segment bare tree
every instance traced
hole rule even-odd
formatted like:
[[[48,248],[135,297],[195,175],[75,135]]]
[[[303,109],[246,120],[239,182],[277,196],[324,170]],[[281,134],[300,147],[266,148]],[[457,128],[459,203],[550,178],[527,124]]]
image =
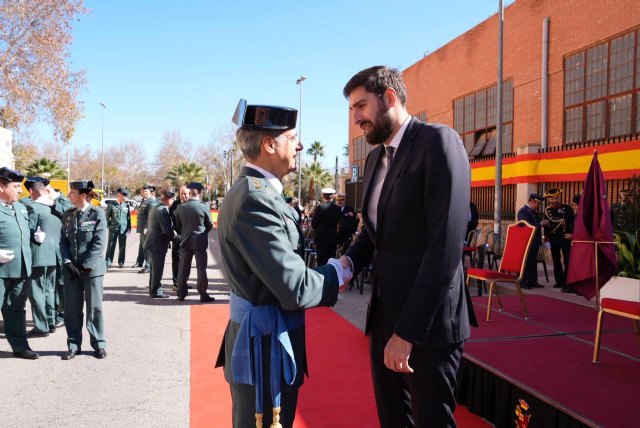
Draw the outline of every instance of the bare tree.
[[[154,180],[156,184],[163,183],[168,173],[174,166],[183,162],[189,162],[193,160],[192,148],[192,144],[190,140],[183,136],[179,130],[175,129],[164,132],[162,136],[161,146],[158,151],[154,165],[156,169],[154,172]]]
[[[209,177],[209,183],[214,191],[216,188],[219,194],[226,190],[227,186],[231,184],[244,164],[244,158],[235,141],[235,133],[237,128],[230,123],[227,125],[220,127],[212,137],[211,141],[204,146],[201,150],[202,154],[202,162],[206,170]],[[232,169],[234,178],[232,177]]]
[[[105,154],[105,178],[108,182],[111,191],[120,188],[137,189],[146,183],[154,181],[145,158],[144,151],[139,150],[140,143],[133,141],[126,141],[117,146],[113,146],[108,149]]]
[[[81,115],[81,104],[77,99],[78,93],[85,83],[84,72],[70,70],[68,47],[72,40],[72,30],[71,23],[87,11],[83,5],[83,0],[2,0],[0,7],[0,125],[16,130],[23,124],[32,123],[37,117],[41,117],[53,125],[55,138],[61,141],[70,141],[75,131],[75,126]]]

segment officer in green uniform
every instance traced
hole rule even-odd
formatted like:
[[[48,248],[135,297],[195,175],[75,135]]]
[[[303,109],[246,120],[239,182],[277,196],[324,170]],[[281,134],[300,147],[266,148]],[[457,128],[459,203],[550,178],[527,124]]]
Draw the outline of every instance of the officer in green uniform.
[[[161,286],[161,281],[164,269],[166,255],[170,242],[175,238],[176,233],[172,227],[172,221],[169,212],[169,208],[173,203],[175,199],[175,192],[167,192],[161,196],[160,203],[154,206],[150,212],[147,224],[147,236],[145,240],[144,247],[148,253],[151,261],[151,270],[149,282],[149,293],[151,298],[165,298],[170,297],[163,290]]]
[[[208,232],[213,228],[209,206],[201,201],[201,193],[204,188],[201,183],[192,182],[186,186],[190,193],[189,200],[179,205],[175,212],[176,223],[175,228],[179,231],[181,239],[180,244],[182,249],[178,277],[177,297],[179,301],[183,301],[188,294],[187,281],[190,275],[192,260],[195,256],[197,275],[196,287],[202,303],[215,300],[207,293],[208,281],[206,270],[207,266],[207,250],[209,242]]]
[[[61,233],[61,219],[51,213],[54,201],[50,199],[46,186],[50,181],[40,177],[30,177],[24,182],[33,197],[33,203],[26,207],[29,213],[29,226],[34,238],[31,243],[32,259],[32,269],[30,293],[29,297],[31,304],[31,308],[34,328],[28,333],[28,337],[45,337],[56,331],[55,320],[56,315],[55,300],[55,276]],[[45,232],[45,239],[41,241],[37,238],[41,232]]]
[[[131,220],[129,204],[125,202],[125,198],[129,196],[129,192],[125,189],[118,189],[116,198],[118,203],[108,205],[106,212],[106,216],[108,225],[108,240],[106,256],[106,269],[110,268],[114,257],[116,243],[119,243],[118,264],[119,268],[123,268],[125,260],[126,244],[127,236],[131,230]]]
[[[26,314],[25,307],[29,292],[32,259],[30,246],[31,234],[29,228],[27,208],[18,201],[24,176],[16,171],[3,167],[0,171],[0,296],[2,300],[1,310],[4,322],[4,332],[15,357],[27,359],[38,359],[38,354],[30,349],[26,334]]]
[[[312,269],[307,268],[300,254],[303,249],[297,214],[282,198],[282,178],[295,169],[296,152],[303,150],[295,135],[296,110],[264,106],[248,106],[242,99],[233,121],[241,127],[235,136],[247,162],[234,185],[227,194],[219,213],[218,232],[224,271],[231,290],[230,316],[216,365],[223,365],[225,378],[231,386],[233,427],[274,426],[291,427],[294,420],[298,391],[307,370],[305,350],[304,308],[335,305],[340,285],[344,285],[349,275],[335,258],[327,265]],[[270,352],[271,342],[279,339],[281,353]],[[282,361],[270,361],[273,357]]]
[[[140,236],[139,250],[136,263],[133,267],[139,267],[143,268],[138,273],[146,273],[150,272],[150,261],[147,253],[144,249],[144,242],[146,238],[146,233],[148,217],[151,210],[158,202],[154,195],[156,189],[155,186],[147,185],[142,190],[142,201],[138,209],[138,213],[136,231]]]
[[[71,190],[68,196],[76,208],[64,212],[62,233],[60,244],[64,267],[65,323],[68,339],[67,338],[68,351],[62,356],[63,360],[73,359],[81,350],[83,319],[83,308],[86,300],[86,324],[95,357],[101,359],[106,357],[102,304],[104,275],[105,271],[104,251],[107,225],[105,215],[103,210],[90,204],[94,187],[92,181],[79,181],[70,183]]]
[[[558,188],[548,189],[544,196],[547,198],[548,204],[544,211],[544,217],[548,222],[545,228],[545,238],[550,244],[554,268],[555,288],[562,288],[561,292],[570,293],[574,292],[573,288],[566,286],[566,275],[568,271],[568,266],[570,254],[572,234],[574,225],[574,214],[572,209],[569,205],[561,203],[561,199],[562,190]],[[564,268],[562,261],[564,261]]]

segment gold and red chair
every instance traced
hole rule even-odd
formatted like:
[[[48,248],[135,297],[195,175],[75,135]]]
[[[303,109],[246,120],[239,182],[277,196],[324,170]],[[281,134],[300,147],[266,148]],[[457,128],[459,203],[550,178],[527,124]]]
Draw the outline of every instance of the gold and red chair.
[[[507,227],[506,241],[499,269],[496,271],[490,269],[470,268],[467,269],[467,278],[466,282],[468,287],[471,278],[481,281],[489,282],[488,303],[487,310],[486,321],[491,321],[491,311],[492,297],[495,292],[501,312],[504,309],[500,297],[499,291],[496,285],[498,282],[505,283],[515,283],[520,300],[525,320],[529,318],[520,284],[523,278],[527,256],[531,246],[535,233],[535,227],[524,221],[519,221]]]

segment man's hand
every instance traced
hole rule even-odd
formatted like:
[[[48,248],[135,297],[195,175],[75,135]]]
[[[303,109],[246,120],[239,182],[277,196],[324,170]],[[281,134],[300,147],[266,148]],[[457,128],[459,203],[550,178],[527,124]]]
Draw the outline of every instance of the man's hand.
[[[413,369],[409,365],[409,359],[413,344],[410,342],[406,341],[395,334],[394,333],[387,343],[384,350],[384,363],[386,367],[396,372],[413,373]]]
[[[339,291],[344,291],[353,275],[351,269],[347,266],[346,268],[339,260],[334,258],[330,258],[327,264],[332,265],[336,270],[338,276],[339,284]]]
[[[67,262],[64,266],[67,271],[72,279],[76,279],[80,278],[81,274],[81,273],[75,265],[71,262]]]
[[[7,263],[12,260],[15,256],[13,250],[0,250],[0,263],[2,264]]]

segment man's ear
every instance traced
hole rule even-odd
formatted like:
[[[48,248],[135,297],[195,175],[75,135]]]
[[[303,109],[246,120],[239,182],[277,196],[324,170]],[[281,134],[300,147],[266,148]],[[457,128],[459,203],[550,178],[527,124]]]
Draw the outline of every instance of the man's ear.
[[[271,154],[275,153],[277,142],[274,138],[269,136],[265,136],[262,140],[261,145],[264,150],[265,150],[265,153]]]
[[[389,87],[385,90],[383,94],[382,99],[388,109],[394,106],[398,101],[397,93],[394,89]]]

